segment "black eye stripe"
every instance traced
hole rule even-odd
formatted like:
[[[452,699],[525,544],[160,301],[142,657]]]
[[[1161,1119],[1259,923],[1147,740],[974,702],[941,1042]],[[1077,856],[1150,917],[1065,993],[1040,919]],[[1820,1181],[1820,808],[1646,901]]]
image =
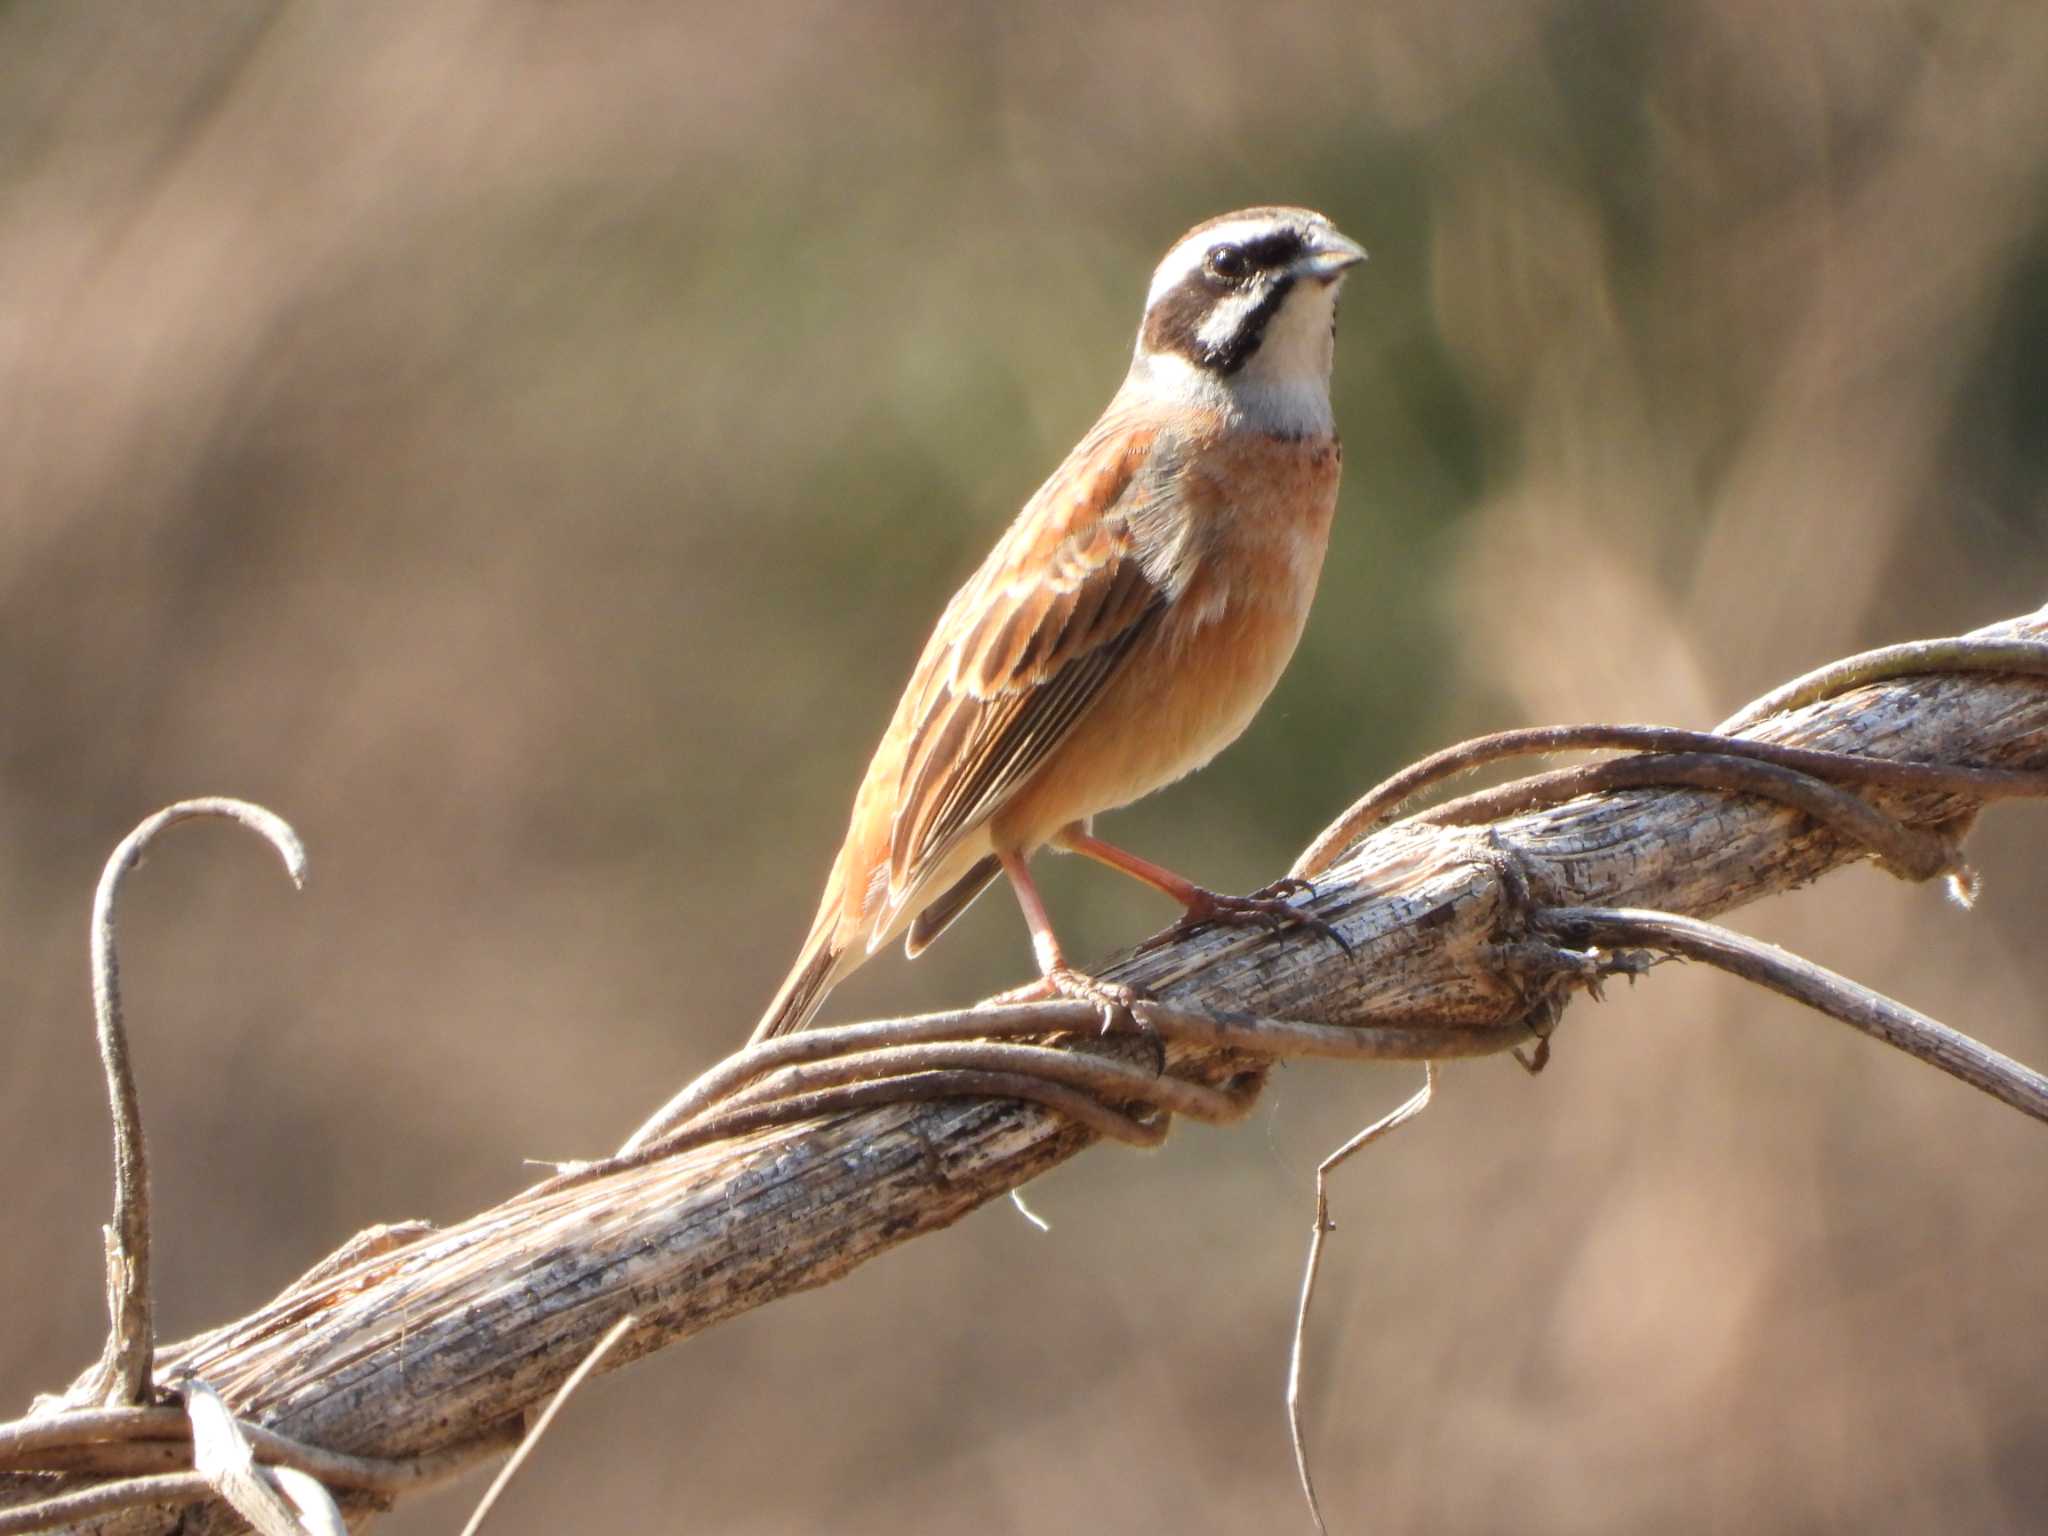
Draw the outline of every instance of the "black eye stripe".
[[[1299,258],[1305,250],[1305,242],[1298,230],[1282,229],[1259,237],[1239,246],[1251,268],[1265,270],[1285,266]]]
[[[1214,283],[1237,284],[1260,272],[1282,269],[1297,260],[1306,250],[1306,241],[1297,230],[1280,229],[1244,242],[1226,242],[1213,245],[1204,256],[1200,270]]]

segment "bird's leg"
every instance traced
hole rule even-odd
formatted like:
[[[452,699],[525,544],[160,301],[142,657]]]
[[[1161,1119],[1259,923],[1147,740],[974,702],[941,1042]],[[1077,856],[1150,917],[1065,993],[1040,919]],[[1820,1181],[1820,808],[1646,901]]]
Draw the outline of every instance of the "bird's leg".
[[[1350,947],[1331,923],[1288,902],[1284,895],[1301,892],[1314,893],[1308,883],[1289,878],[1250,896],[1225,895],[1197,885],[1148,860],[1093,836],[1081,823],[1073,823],[1054,838],[1058,846],[1094,859],[1159,891],[1185,908],[1181,920],[1138,947],[1140,952],[1159,947],[1212,923],[1256,924],[1274,930],[1297,926],[1312,928],[1348,952]]]
[[[1041,982],[1003,995],[1004,1001],[1021,1001],[1040,996],[1058,996],[1094,1003],[1102,1010],[1106,1033],[1121,1019],[1137,1025],[1132,1005],[1140,996],[1132,987],[1095,978],[1072,968],[1065,959],[1040,894],[1021,852],[1001,852],[998,856],[1016,894],[1032,938],[1034,953],[1041,972]]]

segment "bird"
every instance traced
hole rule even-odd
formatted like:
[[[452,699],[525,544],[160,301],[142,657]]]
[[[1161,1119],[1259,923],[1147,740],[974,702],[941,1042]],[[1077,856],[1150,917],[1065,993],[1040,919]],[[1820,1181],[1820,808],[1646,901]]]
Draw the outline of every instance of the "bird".
[[[1281,676],[1305,626],[1334,517],[1342,458],[1329,394],[1339,288],[1367,253],[1323,215],[1304,208],[1258,206],[1200,222],[1172,245],[1153,274],[1128,374],[1104,411],[943,610],[867,769],[808,937],[753,1033],[751,1045],[807,1026],[833,986],[899,935],[915,958],[997,878],[1006,875],[1022,908],[1040,975],[1035,991],[1127,1007],[1132,994],[1070,967],[1027,863],[1045,846],[1090,857],[1168,895],[1185,909],[1176,932],[1214,921],[1309,922],[1275,887],[1252,897],[1221,895],[1093,835],[1094,820],[1202,767],[1244,730]]]

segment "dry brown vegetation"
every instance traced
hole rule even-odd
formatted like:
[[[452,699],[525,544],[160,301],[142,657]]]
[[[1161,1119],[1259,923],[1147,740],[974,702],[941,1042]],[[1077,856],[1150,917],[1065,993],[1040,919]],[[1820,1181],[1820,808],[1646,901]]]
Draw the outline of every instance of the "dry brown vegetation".
[[[0,1116],[15,1184],[0,1262],[0,1413],[63,1381],[97,1350],[105,1130],[88,1040],[82,935],[99,859],[143,810],[203,790],[253,795],[291,816],[313,849],[309,893],[286,902],[259,853],[196,833],[131,887],[125,959],[157,1173],[162,1327],[174,1336],[248,1310],[358,1226],[467,1215],[526,1181],[518,1159],[594,1153],[744,1033],[796,940],[863,756],[937,604],[1113,385],[1154,249],[1193,218],[1250,200],[1317,203],[1374,250],[1347,297],[1336,392],[1350,460],[1339,541],[1302,657],[1252,734],[1211,771],[1118,821],[1128,841],[1226,886],[1269,880],[1366,778],[1468,730],[1585,717],[1706,725],[1780,676],[1866,643],[1955,631],[2039,604],[2048,563],[2048,250],[2043,236],[2048,18],[2036,4],[1188,7],[984,19],[966,9],[429,4],[12,7],[0,30],[0,887],[11,994]],[[1350,1174],[1322,1306],[1321,1475],[1330,1510],[1389,1530],[2032,1529],[2047,1508],[2048,1344],[2038,1326],[2048,1162],[2034,1128],[1934,1074],[1700,973],[1576,1014],[1541,1079],[1498,1063],[1453,1069],[1430,1116]],[[592,1494],[621,1529],[1239,1529],[1294,1515],[1277,1399],[1314,1159],[1408,1089],[1407,1077],[1294,1066],[1247,1130],[1181,1133],[1161,1156],[1090,1160],[1034,1189],[1049,1238],[999,1210],[589,1389],[492,1529],[560,1529]],[[2040,1062],[2041,817],[2013,809],[1978,839],[1979,911],[1863,873],[1744,914],[1744,923]],[[835,1017],[960,1001],[1024,974],[1022,925],[993,899],[917,967],[877,963],[834,1002]],[[1165,918],[1115,882],[1056,866],[1049,893],[1077,954],[1106,953]],[[460,1497],[400,1515],[387,1530],[448,1529]]]

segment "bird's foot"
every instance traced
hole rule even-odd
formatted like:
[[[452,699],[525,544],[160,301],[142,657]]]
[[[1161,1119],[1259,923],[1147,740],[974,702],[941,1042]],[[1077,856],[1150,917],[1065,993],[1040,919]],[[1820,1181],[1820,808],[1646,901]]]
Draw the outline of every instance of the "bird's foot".
[[[1282,899],[1293,896],[1305,896],[1312,899],[1317,892],[1312,881],[1288,874],[1252,893],[1253,899]]]
[[[1295,877],[1286,877],[1249,896],[1228,895],[1197,887],[1180,920],[1137,947],[1140,954],[1179,940],[1213,924],[1258,926],[1274,932],[1296,927],[1307,928],[1328,939],[1349,955],[1351,947],[1332,923],[1286,900],[1287,895],[1315,893],[1311,884]]]
[[[1135,1012],[1134,1004],[1146,999],[1146,994],[1134,987],[1101,979],[1063,965],[1047,972],[1037,981],[1004,993],[994,1000],[1003,1003],[1041,1001],[1061,998],[1093,1004],[1102,1014],[1102,1033],[1109,1034],[1120,1027],[1144,1033],[1151,1032]]]

